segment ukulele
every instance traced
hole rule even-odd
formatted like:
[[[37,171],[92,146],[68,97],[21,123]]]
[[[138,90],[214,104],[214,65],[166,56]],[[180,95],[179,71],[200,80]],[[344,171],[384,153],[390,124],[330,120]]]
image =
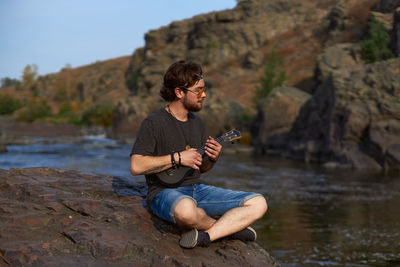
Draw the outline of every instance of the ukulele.
[[[193,174],[195,170],[193,168],[184,166],[175,166],[163,171],[155,174],[160,182],[166,186],[173,187],[179,185],[184,179],[184,178]],[[218,143],[222,144],[224,142],[231,142],[241,138],[241,133],[236,130],[232,130],[215,139]],[[205,145],[197,149],[197,152],[204,158],[206,157],[205,152]]]

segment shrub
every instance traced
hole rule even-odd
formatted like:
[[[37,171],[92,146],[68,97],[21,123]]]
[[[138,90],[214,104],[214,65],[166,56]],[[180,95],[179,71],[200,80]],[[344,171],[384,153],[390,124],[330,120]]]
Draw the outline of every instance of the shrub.
[[[10,77],[6,77],[1,79],[1,85],[0,87],[5,87],[3,88],[7,87],[19,85],[22,83],[17,79],[9,78]]]
[[[253,100],[256,106],[260,103],[260,101],[264,98],[276,87],[282,86],[285,80],[286,80],[286,76],[285,72],[281,69],[282,65],[282,57],[278,56],[274,50],[267,56],[267,61],[264,67],[264,74],[259,80],[260,86],[257,86],[255,93],[255,95]]]
[[[14,113],[14,111],[15,111],[22,107],[22,104],[20,100],[11,96],[7,94],[3,95],[0,95],[0,115],[5,115]]]
[[[115,111],[115,107],[107,104],[98,104],[91,106],[85,110],[82,114],[82,118],[81,120],[82,124],[87,125],[101,125],[105,127],[111,126]]]
[[[51,116],[52,115],[51,108],[47,103],[46,100],[43,100],[37,101],[34,100],[29,103],[28,103],[26,107],[18,113],[17,120],[20,121],[28,122],[32,122],[36,120]]]
[[[368,64],[374,62],[388,59],[394,57],[393,53],[392,53],[388,47],[390,40],[390,36],[386,31],[384,25],[376,21],[376,20],[373,16],[369,23],[369,38],[361,42],[361,52],[363,60]]]

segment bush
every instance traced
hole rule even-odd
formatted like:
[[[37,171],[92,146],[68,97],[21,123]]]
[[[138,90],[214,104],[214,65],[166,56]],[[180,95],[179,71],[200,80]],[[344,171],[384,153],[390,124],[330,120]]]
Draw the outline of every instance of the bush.
[[[17,79],[9,78],[10,77],[6,77],[1,79],[1,85],[0,87],[4,88],[7,87],[19,85],[22,83]]]
[[[5,115],[14,113],[14,112],[22,107],[22,104],[20,100],[11,96],[7,94],[3,95],[0,95],[0,115]]]
[[[282,64],[282,57],[278,56],[276,52],[272,51],[267,57],[267,61],[264,67],[264,75],[259,80],[260,86],[257,86],[253,101],[257,107],[260,101],[264,98],[276,87],[282,86],[285,80],[286,80],[286,76],[285,71],[281,70]]]
[[[52,116],[51,107],[47,104],[46,100],[42,100],[38,101],[33,100],[22,110],[18,113],[17,120],[19,121],[28,122],[32,122],[36,120],[51,116]]]
[[[361,42],[361,52],[363,60],[368,64],[374,62],[388,59],[394,57],[393,53],[392,53],[388,47],[390,40],[390,36],[386,31],[384,25],[376,21],[376,19],[372,17],[369,23],[369,38]]]
[[[101,125],[105,127],[111,126],[115,111],[115,107],[112,106],[107,104],[97,104],[88,108],[83,112],[81,120],[82,124],[91,126],[92,125]]]

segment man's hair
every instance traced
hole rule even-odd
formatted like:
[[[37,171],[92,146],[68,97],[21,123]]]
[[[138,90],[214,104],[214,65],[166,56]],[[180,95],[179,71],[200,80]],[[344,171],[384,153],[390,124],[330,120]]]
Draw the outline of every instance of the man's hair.
[[[193,86],[198,80],[202,79],[202,69],[200,65],[192,62],[187,62],[182,60],[174,63],[169,67],[164,76],[163,85],[160,91],[160,94],[163,99],[169,102],[174,101],[176,98],[175,92],[175,88],[180,87],[185,87],[187,88]]]

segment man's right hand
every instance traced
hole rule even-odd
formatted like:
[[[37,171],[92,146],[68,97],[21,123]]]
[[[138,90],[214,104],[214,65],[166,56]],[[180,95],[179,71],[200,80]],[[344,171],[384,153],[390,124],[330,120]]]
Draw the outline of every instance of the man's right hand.
[[[201,165],[202,165],[202,158],[201,154],[198,153],[196,149],[192,148],[191,149],[180,152],[181,158],[181,165],[185,166],[190,167],[196,170],[199,170]]]

